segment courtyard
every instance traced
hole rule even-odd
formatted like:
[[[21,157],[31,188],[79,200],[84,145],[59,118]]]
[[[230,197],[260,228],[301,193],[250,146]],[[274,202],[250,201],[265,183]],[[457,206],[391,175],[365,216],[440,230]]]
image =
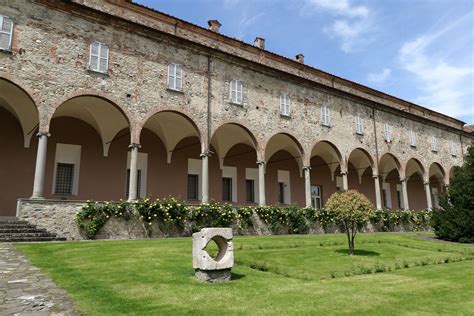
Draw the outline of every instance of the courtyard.
[[[357,236],[355,256],[347,255],[346,237],[342,234],[252,237],[238,237],[234,239],[235,263],[231,282],[226,284],[207,284],[196,281],[191,263],[191,238],[154,239],[127,241],[105,241],[19,244],[15,246],[60,287],[66,290],[74,301],[78,312],[85,315],[154,314],[333,314],[343,311],[348,314],[445,314],[470,315],[474,309],[474,262],[474,246],[436,241],[430,233],[370,233]]]

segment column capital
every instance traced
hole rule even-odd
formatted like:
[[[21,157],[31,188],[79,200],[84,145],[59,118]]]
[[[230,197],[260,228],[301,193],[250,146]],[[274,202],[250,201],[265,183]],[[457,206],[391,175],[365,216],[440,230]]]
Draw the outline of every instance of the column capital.
[[[374,179],[378,179],[379,178],[379,174],[377,173],[375,174],[372,175],[372,176]]]
[[[202,152],[200,155],[201,158],[208,157],[210,157],[212,153],[210,152],[212,151],[205,151],[207,152]]]
[[[302,169],[305,170],[311,170],[311,166],[303,166]]]
[[[400,178],[400,182],[405,182],[408,180],[405,178]]]
[[[430,182],[428,181],[424,181],[423,183],[425,186],[430,184]]]
[[[348,173],[348,172],[344,170],[345,171],[341,171],[340,174],[343,175],[347,175]]]
[[[39,132],[35,135],[38,137],[44,136],[49,137],[52,135],[48,132]]]
[[[128,146],[130,148],[139,148],[143,147],[139,144],[137,143],[133,143]]]
[[[267,163],[263,160],[258,160],[257,163],[259,165],[264,165]]]

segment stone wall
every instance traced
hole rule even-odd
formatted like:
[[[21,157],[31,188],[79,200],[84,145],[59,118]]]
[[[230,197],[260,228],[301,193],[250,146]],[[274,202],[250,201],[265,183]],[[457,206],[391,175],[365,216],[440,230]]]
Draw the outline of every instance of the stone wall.
[[[82,240],[86,239],[79,230],[75,220],[76,215],[87,202],[83,201],[34,200],[28,199],[19,199],[17,209],[17,217],[47,230],[69,240]],[[100,239],[138,239],[153,238],[176,237],[188,237],[192,235],[192,226],[189,222],[184,228],[180,229],[175,227],[167,228],[163,227],[160,223],[154,222],[152,226],[146,229],[142,221],[132,218],[126,221],[123,219],[111,218],[107,222],[101,229],[95,238]],[[254,213],[252,217],[252,224],[249,228],[244,225],[242,230],[237,227],[232,227],[235,235],[245,235],[262,236],[286,234],[288,230],[283,226],[275,230],[272,229]],[[319,223],[309,224],[308,234],[340,233],[339,229],[334,225],[324,228]],[[377,232],[384,231],[383,227],[369,223],[362,231],[369,232]],[[394,227],[392,231],[398,232],[413,231],[413,227],[408,224]],[[430,230],[430,227],[424,227],[423,230]]]

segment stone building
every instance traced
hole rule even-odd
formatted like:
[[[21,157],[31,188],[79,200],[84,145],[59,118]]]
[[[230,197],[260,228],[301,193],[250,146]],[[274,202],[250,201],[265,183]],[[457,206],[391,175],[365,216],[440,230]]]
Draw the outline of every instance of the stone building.
[[[463,129],[464,122],[316,69],[304,63],[304,56],[300,53],[294,60],[266,51],[264,38],[259,38],[251,45],[221,34],[219,21],[211,20],[207,29],[125,0],[0,0],[0,215],[13,215],[21,210],[21,201],[41,201],[42,205],[89,200],[115,200],[173,196],[194,204],[211,200],[243,204],[291,204],[322,207],[330,195],[339,189],[356,189],[368,196],[378,208],[424,209],[438,203],[437,196],[445,191],[454,166],[462,164],[463,155],[474,137]]]

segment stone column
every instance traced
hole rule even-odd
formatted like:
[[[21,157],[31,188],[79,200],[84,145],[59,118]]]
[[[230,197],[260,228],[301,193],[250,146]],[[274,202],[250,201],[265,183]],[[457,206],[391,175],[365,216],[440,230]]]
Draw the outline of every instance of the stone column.
[[[265,190],[265,162],[261,160],[257,161],[257,162],[259,170],[259,176],[258,180],[259,182],[259,205],[262,206],[266,205]]]
[[[208,203],[209,201],[209,159],[210,153],[206,152],[201,154],[202,166],[202,192],[201,203]]]
[[[379,210],[383,209],[382,208],[382,204],[380,186],[379,177],[376,173],[374,176],[373,174],[375,188],[376,204],[376,208]]]
[[[307,166],[303,167],[304,174],[305,188],[305,193],[306,207],[308,207],[308,208],[312,206],[311,199],[311,187],[310,172],[311,168],[310,166]]]
[[[138,199],[137,192],[137,186],[138,164],[138,151],[141,146],[142,145],[134,143],[129,146],[131,155],[130,162],[129,188],[129,194],[128,201],[134,201]]]
[[[407,191],[407,180],[406,178],[401,180],[402,187],[403,201],[404,210],[409,210],[408,189]]]
[[[35,170],[33,192],[31,198],[34,199],[44,199],[44,186],[45,172],[47,149],[47,143],[50,133],[40,132],[36,135],[39,137],[37,153]]]
[[[432,205],[431,194],[429,181],[425,181],[424,184],[425,191],[427,202],[427,208],[428,210],[432,210]]]
[[[347,191],[348,189],[348,182],[347,171],[343,171],[341,172],[343,183],[343,190]]]

